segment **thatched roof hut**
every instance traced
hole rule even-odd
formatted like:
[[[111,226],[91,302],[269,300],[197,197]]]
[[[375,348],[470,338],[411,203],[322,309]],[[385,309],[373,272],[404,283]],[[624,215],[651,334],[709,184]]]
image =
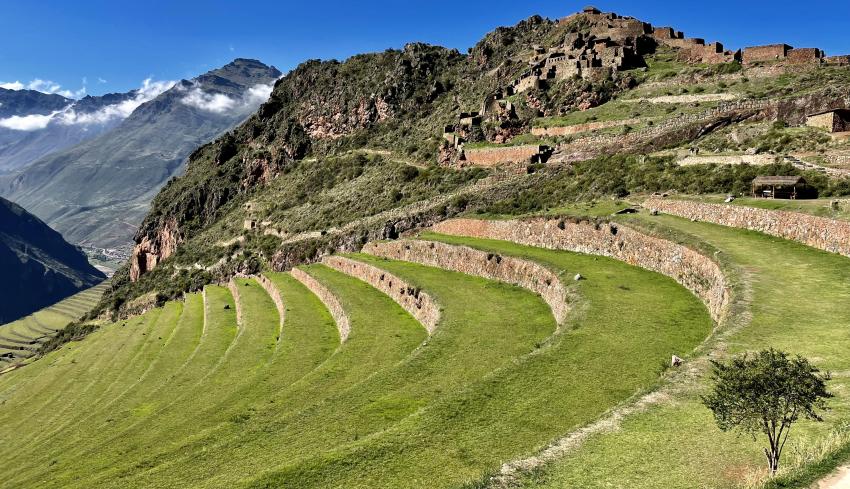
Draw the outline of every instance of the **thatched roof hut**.
[[[758,176],[752,182],[752,191],[753,197],[776,198],[785,198],[796,199],[807,186],[805,179],[800,176],[795,176]]]

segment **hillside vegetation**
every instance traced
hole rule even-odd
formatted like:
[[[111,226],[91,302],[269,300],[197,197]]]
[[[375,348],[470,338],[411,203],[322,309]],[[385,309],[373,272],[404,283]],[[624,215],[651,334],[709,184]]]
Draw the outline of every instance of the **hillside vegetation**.
[[[627,46],[609,46],[612,25],[624,19],[588,10],[559,22],[535,16],[487,35],[466,53],[421,43],[337,61],[307,61],[277,81],[269,100],[244,123],[191,153],[184,176],[167,181],[138,230],[131,260],[115,275],[98,304],[38,351],[39,359],[0,376],[0,456],[6,463],[0,487],[395,488],[626,487],[807,488],[847,459],[850,452],[847,346],[850,257],[846,256],[848,175],[839,168],[850,152],[847,139],[804,124],[808,113],[850,105],[849,67],[833,63],[739,62],[731,51],[714,64],[672,47],[638,22],[645,35],[626,36]],[[708,390],[711,361],[770,346],[801,355],[834,374],[827,387],[836,394],[822,423],[802,422],[795,426],[780,473],[766,475],[757,442],[720,432],[700,398]],[[547,65],[570,62],[560,48],[594,46],[640,51],[621,67],[547,78]],[[804,176],[813,201],[750,198],[755,176]],[[796,242],[735,228],[665,214],[705,202],[741,218],[734,224],[788,237]]]

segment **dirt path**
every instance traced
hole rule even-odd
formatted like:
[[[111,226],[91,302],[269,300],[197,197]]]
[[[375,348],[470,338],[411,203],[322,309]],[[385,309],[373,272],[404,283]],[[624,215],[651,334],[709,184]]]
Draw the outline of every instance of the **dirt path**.
[[[834,473],[818,482],[815,489],[850,489],[850,465],[841,467]]]

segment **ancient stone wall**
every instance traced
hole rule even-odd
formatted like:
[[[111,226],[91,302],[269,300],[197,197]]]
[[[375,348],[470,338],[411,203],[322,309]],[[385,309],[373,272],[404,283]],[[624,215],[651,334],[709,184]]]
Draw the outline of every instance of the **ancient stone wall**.
[[[237,326],[241,331],[244,328],[242,310],[242,306],[241,299],[239,291],[238,286],[232,278],[227,284],[227,286],[230,291],[234,301],[236,314]]]
[[[785,58],[791,46],[784,44],[775,44],[773,45],[758,46],[752,47],[747,47],[743,49],[742,56],[743,63],[747,64],[759,61],[781,60]]]
[[[794,48],[787,52],[787,62],[794,64],[817,63],[821,61],[823,54],[821,50],[817,48]]]
[[[711,204],[684,200],[652,198],[645,202],[644,206],[658,211],[691,219],[756,231],[786,239],[793,240],[823,250],[850,256],[850,221],[836,220],[793,212],[769,210],[733,205]]]
[[[324,264],[341,272],[365,282],[382,292],[392,299],[415,318],[431,334],[436,330],[441,316],[441,307],[429,294],[409,284],[400,278],[386,271],[372,265],[340,256],[329,256],[322,259]]]
[[[510,163],[529,162],[535,157],[541,154],[541,147],[538,145],[523,145],[519,146],[499,147],[486,148],[464,149],[465,158],[468,163],[479,166],[496,166],[501,164]]]
[[[663,121],[642,129],[619,135],[611,134],[596,134],[587,136],[568,143],[561,144],[555,149],[562,154],[597,154],[609,147],[616,145],[621,151],[623,147],[639,143],[661,135],[667,132],[678,130],[690,124],[706,122],[712,119],[740,112],[767,110],[773,102],[766,100],[738,100],[723,103],[699,113],[693,114],[686,114]]]
[[[776,162],[776,156],[772,154],[760,154],[756,155],[722,155],[688,156],[676,162],[681,166],[686,166],[702,164],[735,165],[747,164],[752,165],[768,165]]]
[[[729,293],[724,276],[718,264],[709,258],[691,249],[667,240],[646,235],[620,224],[575,220],[533,218],[526,220],[496,221],[465,219],[448,220],[434,226],[434,231],[445,234],[505,240],[532,246],[606,256],[643,268],[669,276],[698,296],[706,305],[714,320],[720,320],[729,300]]]
[[[349,318],[338,298],[328,289],[317,280],[306,272],[297,268],[293,268],[291,272],[292,276],[304,285],[320,299],[327,308],[336,323],[339,333],[341,342],[345,342],[349,336],[351,327]]]
[[[828,112],[826,113],[809,116],[806,119],[806,125],[812,127],[824,129],[830,132],[833,132],[835,124],[836,117],[834,112]]]
[[[278,288],[274,282],[264,275],[261,275],[254,277],[256,280],[265,290],[274,303],[279,315],[279,328],[282,334],[283,327],[285,320],[285,308],[282,297]]]
[[[456,246],[442,243],[413,240],[400,240],[396,241],[367,243],[362,252],[377,256],[399,260],[413,262],[486,278],[520,286],[540,295],[549,306],[558,324],[562,324],[566,319],[569,308],[567,301],[567,290],[558,275],[547,268],[531,261],[486,252],[463,246]]]
[[[632,119],[594,122],[555,127],[536,127],[532,128],[532,134],[538,136],[564,136],[577,134],[585,132],[594,131],[609,128],[635,124],[640,124],[643,120],[634,118]]]
[[[850,55],[841,55],[837,56],[830,56],[824,58],[824,62],[829,65],[845,66],[850,65]]]

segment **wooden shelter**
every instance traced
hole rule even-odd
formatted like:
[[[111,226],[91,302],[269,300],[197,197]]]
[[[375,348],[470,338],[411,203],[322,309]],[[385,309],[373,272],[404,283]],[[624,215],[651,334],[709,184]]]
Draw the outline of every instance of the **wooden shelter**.
[[[758,197],[765,198],[796,199],[805,193],[807,186],[805,179],[800,176],[758,176],[752,182],[752,197]]]

